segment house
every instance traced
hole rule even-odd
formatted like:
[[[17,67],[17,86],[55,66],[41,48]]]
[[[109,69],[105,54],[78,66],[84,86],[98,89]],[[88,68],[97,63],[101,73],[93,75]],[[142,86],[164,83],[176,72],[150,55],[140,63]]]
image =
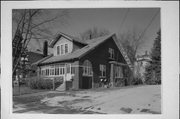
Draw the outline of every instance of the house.
[[[31,65],[34,63],[45,57],[45,55],[41,52],[37,50],[38,51],[28,51],[27,50],[26,55],[22,56],[21,59],[20,64],[20,68],[17,69],[16,74],[20,76],[21,78],[25,78],[35,76],[37,76],[36,69],[37,71],[37,67],[35,65]]]
[[[37,76],[37,66],[33,65],[32,64],[45,57],[45,55],[41,52],[37,50],[38,51],[26,51],[26,53],[22,55],[20,62],[20,64],[18,68],[16,70],[15,74],[13,76],[13,86],[16,85],[18,86],[20,84],[25,84],[27,79],[31,77]]]
[[[132,69],[133,68],[127,55],[124,51],[121,44],[117,39],[115,34],[108,35],[93,39],[85,41],[83,41],[63,33],[59,33],[55,39],[50,42],[49,47],[53,49],[53,54],[46,57],[40,60],[35,63],[38,67],[38,72],[39,76],[45,79],[49,78],[56,79],[54,78],[63,80],[63,84],[57,88],[57,90],[78,89],[84,89],[97,88],[107,84],[111,84],[111,86],[121,86],[128,85],[131,79]]]
[[[151,60],[150,56],[146,50],[145,53],[142,55],[138,55],[136,59],[137,59],[134,65],[135,65],[134,68],[135,73],[136,77],[139,77],[142,81],[144,84],[145,80],[145,69],[148,64],[149,66],[149,64]]]

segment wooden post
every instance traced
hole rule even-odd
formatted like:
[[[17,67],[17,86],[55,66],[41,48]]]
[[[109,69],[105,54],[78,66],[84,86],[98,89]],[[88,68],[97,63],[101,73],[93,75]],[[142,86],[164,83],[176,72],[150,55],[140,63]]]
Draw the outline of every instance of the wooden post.
[[[92,75],[92,90],[94,87],[94,77]]]
[[[53,82],[53,90],[55,90],[55,78],[52,78]]]
[[[114,87],[114,80],[113,82],[114,76],[114,64],[111,64],[110,77],[111,86]]]

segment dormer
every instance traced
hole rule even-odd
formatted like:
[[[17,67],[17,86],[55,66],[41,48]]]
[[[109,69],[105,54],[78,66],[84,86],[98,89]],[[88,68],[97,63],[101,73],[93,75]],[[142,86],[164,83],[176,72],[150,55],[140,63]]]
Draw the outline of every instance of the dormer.
[[[62,56],[73,52],[74,51],[83,47],[87,44],[85,43],[80,40],[76,38],[74,38],[71,36],[67,35],[63,33],[59,33],[55,39],[50,43],[50,47],[53,49],[53,55],[56,56]]]

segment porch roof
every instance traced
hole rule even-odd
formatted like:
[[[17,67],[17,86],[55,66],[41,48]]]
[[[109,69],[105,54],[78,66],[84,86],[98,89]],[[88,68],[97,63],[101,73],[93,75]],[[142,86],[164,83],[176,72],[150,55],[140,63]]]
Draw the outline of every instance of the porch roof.
[[[109,63],[118,65],[127,66],[128,66],[128,64],[122,63],[115,61],[109,61]]]

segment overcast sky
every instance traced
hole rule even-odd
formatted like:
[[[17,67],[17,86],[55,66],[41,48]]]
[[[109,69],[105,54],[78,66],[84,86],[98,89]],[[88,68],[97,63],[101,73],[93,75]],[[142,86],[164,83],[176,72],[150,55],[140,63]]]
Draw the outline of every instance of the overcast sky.
[[[110,31],[112,33],[116,33],[118,37],[119,32],[120,33],[125,33],[134,29],[135,29],[141,32],[145,29],[150,22],[152,18],[159,10],[158,8],[130,8],[128,13],[128,9],[126,8],[116,8],[110,9],[111,8],[106,9],[103,8],[99,9],[68,9],[69,16],[67,19],[67,24],[63,26],[60,22],[55,24],[52,29],[54,35],[60,31],[73,36],[79,36],[79,34],[90,28],[96,27],[99,29],[106,29]],[[156,32],[160,29],[160,13],[158,13],[158,14],[155,18],[152,23],[148,28],[143,38],[144,38],[145,42],[143,46],[138,52],[138,54],[143,54],[146,50],[150,51],[151,47],[152,49],[153,42],[156,36]],[[62,10],[53,10],[53,12],[48,15],[54,14],[61,11]],[[34,45],[37,43],[30,43],[32,44],[34,49],[38,47],[38,46]],[[127,16],[122,25],[122,22],[127,12]]]

